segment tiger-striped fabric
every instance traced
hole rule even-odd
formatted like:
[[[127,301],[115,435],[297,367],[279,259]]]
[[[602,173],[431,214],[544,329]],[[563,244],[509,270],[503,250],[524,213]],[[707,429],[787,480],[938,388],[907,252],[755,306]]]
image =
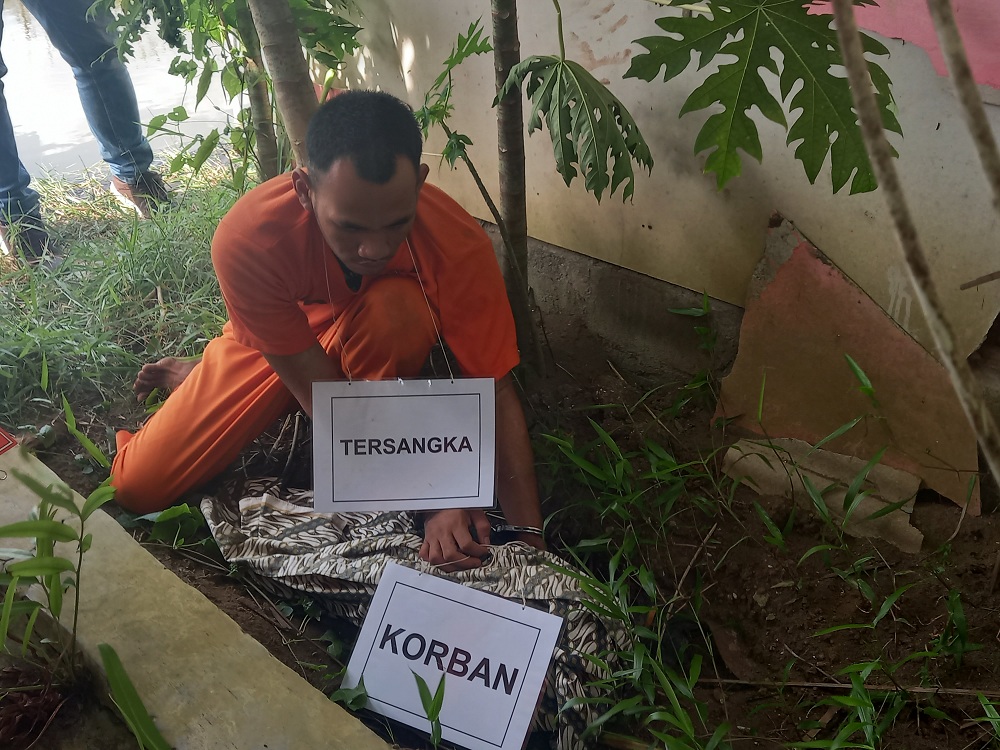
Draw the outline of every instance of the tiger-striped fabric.
[[[601,657],[626,645],[623,628],[594,614],[580,603],[584,596],[573,578],[551,566],[567,566],[559,557],[518,542],[492,547],[492,557],[481,568],[444,575],[418,557],[422,541],[412,515],[406,512],[325,514],[312,512],[312,492],[276,489],[274,481],[258,480],[245,485],[237,504],[213,496],[202,499],[201,508],[226,560],[246,566],[258,584],[278,596],[288,598],[304,592],[312,597],[330,614],[361,625],[386,562],[393,561],[562,616],[565,626],[550,667],[545,689],[535,720],[535,728],[552,733],[556,750],[580,750],[591,746],[590,738],[582,738],[583,731],[598,715],[600,708],[584,702],[559,712],[570,698],[598,696],[588,683],[605,676],[588,656]]]

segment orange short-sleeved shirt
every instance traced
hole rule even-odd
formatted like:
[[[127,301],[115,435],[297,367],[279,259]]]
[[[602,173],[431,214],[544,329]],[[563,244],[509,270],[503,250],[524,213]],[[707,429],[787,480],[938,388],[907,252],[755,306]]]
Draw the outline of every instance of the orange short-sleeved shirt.
[[[338,262],[322,236],[312,215],[301,206],[288,173],[263,183],[240,198],[222,220],[213,238],[212,256],[236,340],[265,354],[288,355],[304,352],[318,340],[315,331],[327,326],[359,294],[363,295],[372,277],[365,277],[359,292],[350,291]],[[491,242],[477,221],[441,190],[425,183],[419,196],[416,217],[409,239],[426,295],[440,322],[441,334],[466,376],[501,378],[519,362],[512,314]],[[411,255],[404,242],[382,275],[417,276]]]

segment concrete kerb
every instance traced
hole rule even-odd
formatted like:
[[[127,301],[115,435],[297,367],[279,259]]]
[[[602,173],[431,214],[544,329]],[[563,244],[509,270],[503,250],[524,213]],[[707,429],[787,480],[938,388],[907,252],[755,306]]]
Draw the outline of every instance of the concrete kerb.
[[[87,532],[93,534],[93,546],[84,558],[78,631],[79,644],[88,662],[99,664],[98,643],[108,643],[116,649],[138,692],[166,739],[178,750],[301,750],[308,747],[329,750],[387,750],[388,745],[342,708],[281,663],[205,597],[170,573],[108,515],[96,512],[87,522]],[[26,519],[39,500],[14,474],[15,469],[47,485],[61,480],[31,454],[17,448],[0,456],[0,469],[7,474],[0,482],[0,526]],[[6,539],[0,546],[14,546]]]

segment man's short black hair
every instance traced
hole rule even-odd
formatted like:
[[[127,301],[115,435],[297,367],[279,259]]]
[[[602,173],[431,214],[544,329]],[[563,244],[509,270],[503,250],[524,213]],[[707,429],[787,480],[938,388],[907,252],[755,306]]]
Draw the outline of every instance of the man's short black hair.
[[[384,184],[394,176],[398,156],[403,156],[413,162],[415,170],[419,168],[422,149],[422,139],[419,127],[409,106],[392,95],[383,92],[365,90],[344,92],[320,106],[312,118],[307,133],[307,155],[310,169],[325,173],[338,159],[350,158],[361,179],[378,184]]]

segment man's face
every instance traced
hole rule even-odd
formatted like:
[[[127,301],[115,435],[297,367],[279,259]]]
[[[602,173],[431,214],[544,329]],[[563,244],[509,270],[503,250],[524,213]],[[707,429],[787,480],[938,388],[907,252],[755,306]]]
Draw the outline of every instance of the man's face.
[[[421,165],[418,171],[406,157],[398,156],[394,176],[384,184],[372,183],[360,177],[350,159],[344,158],[334,162],[326,172],[306,172],[300,169],[293,172],[293,182],[301,204],[313,214],[324,238],[336,257],[350,270],[363,275],[376,275],[386,268],[407,236],[414,222],[419,192],[428,173],[428,167]]]

